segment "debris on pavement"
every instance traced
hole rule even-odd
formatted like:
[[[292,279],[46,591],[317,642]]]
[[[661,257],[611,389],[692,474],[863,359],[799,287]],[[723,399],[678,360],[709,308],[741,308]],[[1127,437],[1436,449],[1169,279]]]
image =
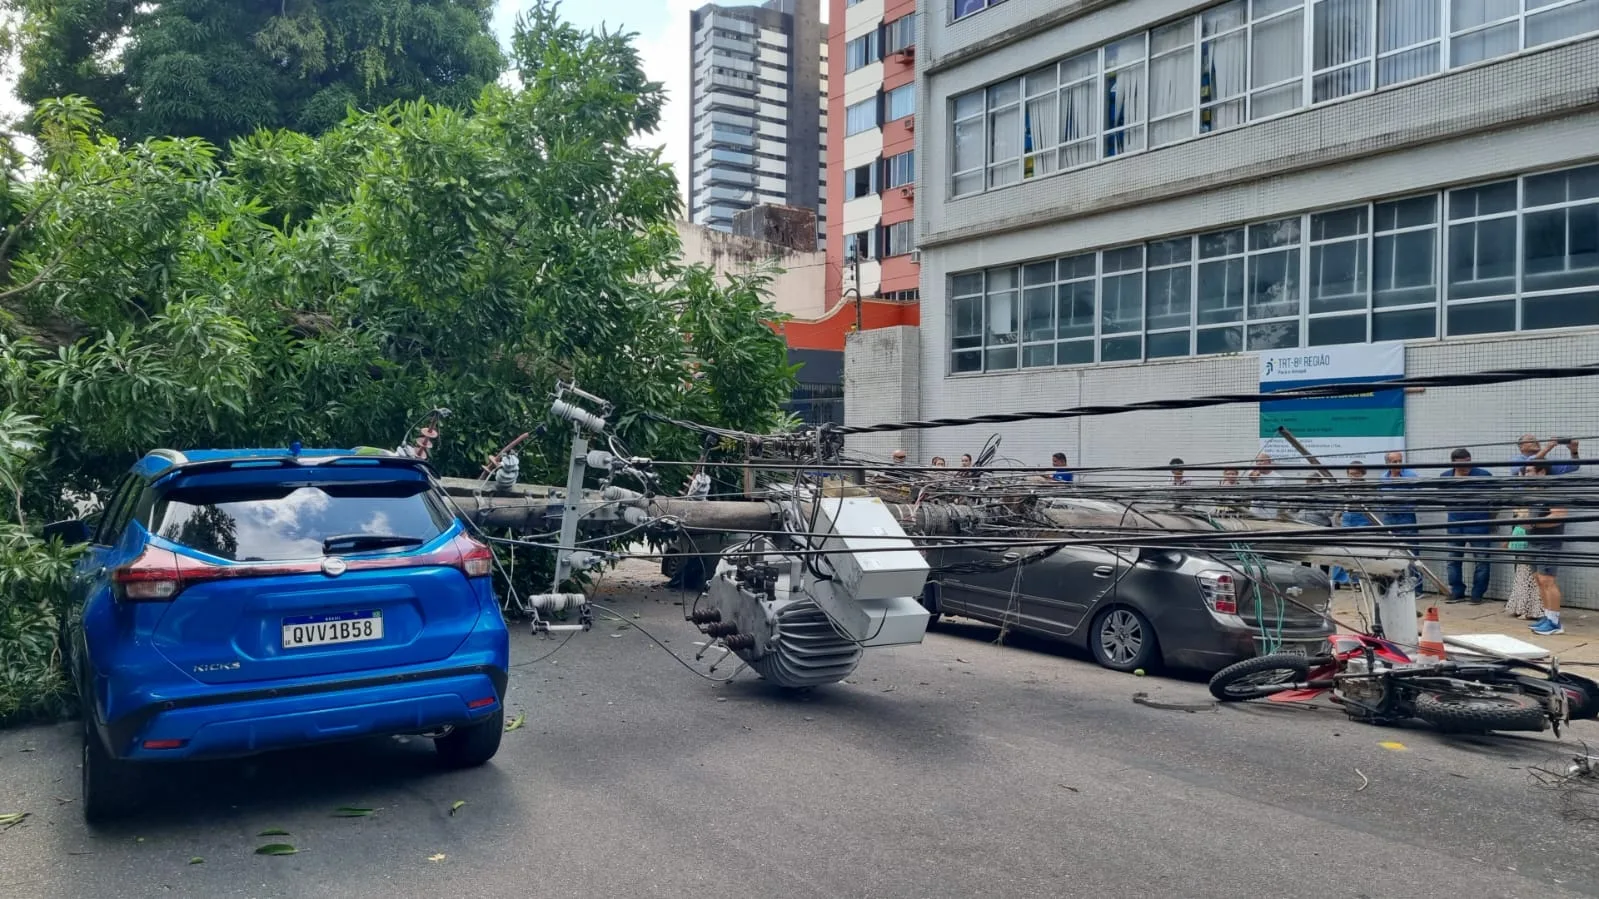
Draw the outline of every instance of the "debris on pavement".
[[[1147,692],[1139,691],[1132,694],[1132,701],[1137,704],[1156,709],[1192,713],[1217,710],[1218,704],[1213,701],[1201,703],[1171,703],[1152,700]]]

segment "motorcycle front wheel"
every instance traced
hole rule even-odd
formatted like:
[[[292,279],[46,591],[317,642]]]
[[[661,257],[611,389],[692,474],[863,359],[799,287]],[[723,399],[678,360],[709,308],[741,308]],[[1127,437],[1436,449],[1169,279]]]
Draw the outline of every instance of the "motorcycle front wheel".
[[[1417,695],[1414,705],[1415,716],[1446,732],[1459,733],[1483,733],[1491,731],[1542,731],[1548,726],[1548,714],[1544,705],[1532,696],[1508,693],[1490,694],[1422,693]]]
[[[1304,655],[1292,654],[1271,654],[1241,661],[1219,671],[1209,681],[1209,690],[1216,699],[1223,702],[1236,702],[1264,698],[1295,684],[1308,681],[1311,667],[1313,660]]]

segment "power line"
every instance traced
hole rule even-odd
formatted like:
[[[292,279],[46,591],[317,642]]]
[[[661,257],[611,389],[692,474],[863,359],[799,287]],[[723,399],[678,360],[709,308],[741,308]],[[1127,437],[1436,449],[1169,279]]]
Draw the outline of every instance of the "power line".
[[[1333,398],[1368,394],[1377,390],[1482,386],[1536,380],[1576,378],[1599,374],[1599,362],[1575,367],[1500,369],[1466,374],[1406,377],[1369,382],[1319,385],[1272,392],[1219,394],[1114,405],[1079,406],[1059,410],[988,414],[962,418],[946,418],[838,427],[837,433],[847,434],[885,433],[967,426],[1100,416],[1142,411],[1173,411],[1298,399]]]

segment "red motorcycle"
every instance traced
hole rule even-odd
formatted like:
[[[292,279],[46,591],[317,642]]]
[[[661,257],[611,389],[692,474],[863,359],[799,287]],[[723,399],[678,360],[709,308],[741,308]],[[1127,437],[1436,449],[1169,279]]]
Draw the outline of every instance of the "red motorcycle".
[[[1316,656],[1278,653],[1245,660],[1218,672],[1209,682],[1210,693],[1223,703],[1261,699],[1277,702],[1305,702],[1329,693],[1352,720],[1384,725],[1412,718],[1421,719],[1446,732],[1541,731],[1552,725],[1557,736],[1562,725],[1571,720],[1599,718],[1599,683],[1523,660],[1448,661],[1421,665],[1397,645],[1377,636],[1338,633],[1329,639],[1331,654]]]

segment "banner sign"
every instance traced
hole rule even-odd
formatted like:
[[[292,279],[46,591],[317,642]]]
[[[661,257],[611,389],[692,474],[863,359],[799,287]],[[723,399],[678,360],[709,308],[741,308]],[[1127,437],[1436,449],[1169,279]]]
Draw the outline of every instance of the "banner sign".
[[[1358,460],[1372,466],[1381,465],[1384,452],[1404,449],[1404,392],[1400,389],[1387,389],[1337,398],[1308,398],[1263,402],[1258,406],[1261,448],[1276,458],[1298,460],[1298,453],[1276,434],[1279,427],[1285,427],[1322,461],[1341,465]],[[1398,342],[1297,349],[1260,354],[1260,393],[1323,385],[1370,383],[1404,376],[1404,343]]]

